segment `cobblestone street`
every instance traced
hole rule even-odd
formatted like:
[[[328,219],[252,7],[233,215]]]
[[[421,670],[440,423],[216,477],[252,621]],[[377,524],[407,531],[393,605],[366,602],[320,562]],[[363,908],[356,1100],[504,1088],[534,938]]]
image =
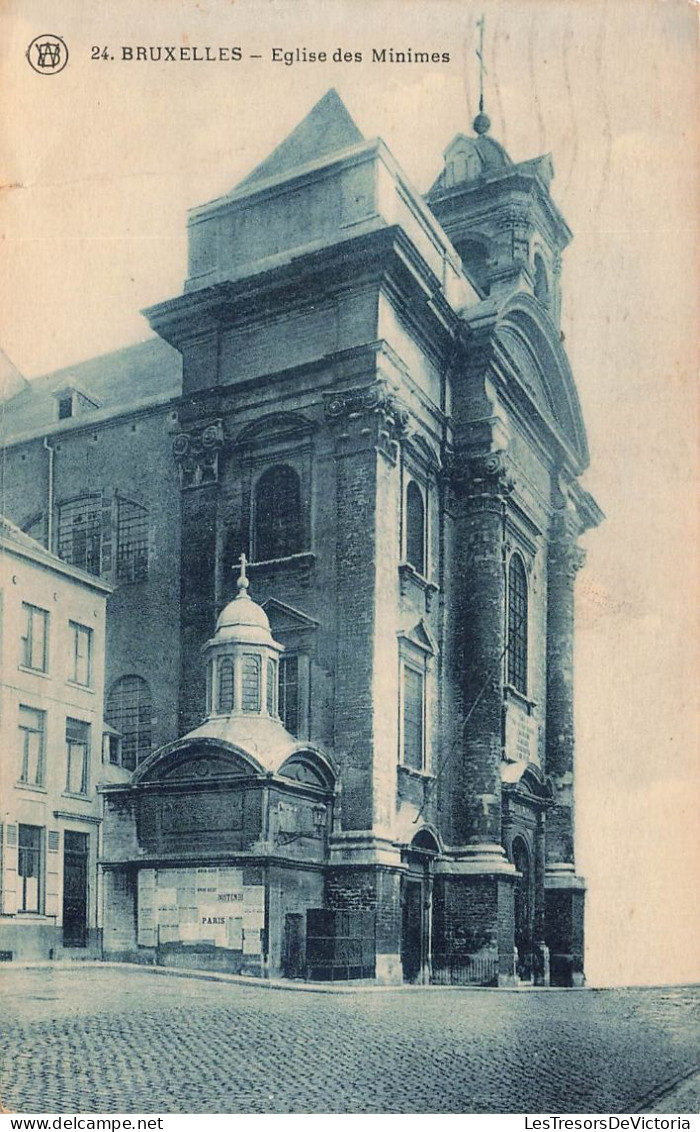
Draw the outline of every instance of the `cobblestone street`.
[[[6,1108],[16,1112],[277,1113],[358,1113],[599,1112],[664,1111],[662,1096],[697,1067],[697,991],[688,988],[533,993],[458,989],[360,990],[350,994],[303,992],[161,975],[146,969],[79,966],[3,970],[0,974],[0,1092]]]

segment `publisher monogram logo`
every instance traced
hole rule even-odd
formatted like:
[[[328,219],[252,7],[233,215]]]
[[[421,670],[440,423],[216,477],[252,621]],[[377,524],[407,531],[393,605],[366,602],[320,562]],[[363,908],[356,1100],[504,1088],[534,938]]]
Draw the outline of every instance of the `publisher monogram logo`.
[[[36,37],[30,44],[26,52],[26,56],[29,63],[36,72],[43,75],[54,75],[63,70],[68,61],[68,49],[62,38],[55,35],[45,34]]]

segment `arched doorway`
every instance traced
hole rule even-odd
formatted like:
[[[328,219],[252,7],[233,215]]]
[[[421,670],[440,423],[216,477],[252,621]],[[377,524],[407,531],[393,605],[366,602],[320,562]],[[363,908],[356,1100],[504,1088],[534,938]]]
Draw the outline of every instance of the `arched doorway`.
[[[518,953],[517,968],[518,977],[522,980],[529,981],[533,974],[533,876],[530,852],[523,837],[515,837],[512,846],[512,861],[520,875],[515,885],[514,900],[514,942]]]
[[[439,845],[433,833],[426,827],[418,832],[401,856],[407,870],[402,879],[401,898],[401,959],[404,981],[411,983],[428,983],[430,979],[432,888],[432,863],[439,852]]]

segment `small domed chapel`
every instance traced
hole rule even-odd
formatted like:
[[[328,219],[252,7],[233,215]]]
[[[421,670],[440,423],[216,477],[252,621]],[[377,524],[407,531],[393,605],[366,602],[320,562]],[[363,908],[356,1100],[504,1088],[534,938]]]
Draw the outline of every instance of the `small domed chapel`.
[[[144,312],[158,339],[42,379],[32,396],[61,411],[42,427],[55,449],[48,534],[41,443],[11,401],[6,494],[16,521],[110,583],[106,716],[131,779],[104,787],[101,869],[104,957],[300,979],[494,985],[524,982],[570,986],[583,982],[585,884],[574,856],[574,585],[583,557],[579,537],[603,517],[580,481],[589,457],[579,401],[560,333],[561,264],[571,233],[550,192],[554,168],[548,155],[515,164],[494,137],[484,112],[448,145],[439,177],[424,197],[416,192],[382,140],[365,140],[336,92],[330,91],[282,144],[228,195],[192,210],[188,223],[189,268],[182,293]]]

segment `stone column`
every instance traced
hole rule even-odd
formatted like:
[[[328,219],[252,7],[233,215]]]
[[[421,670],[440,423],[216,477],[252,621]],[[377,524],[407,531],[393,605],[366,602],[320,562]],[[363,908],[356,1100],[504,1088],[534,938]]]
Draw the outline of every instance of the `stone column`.
[[[449,765],[450,839],[454,848],[436,867],[434,905],[433,980],[438,982],[509,983],[515,979],[514,952],[513,885],[516,879],[515,867],[508,861],[502,843],[501,782],[503,687],[506,589],[504,555],[505,511],[511,488],[506,452],[500,451],[466,459],[453,478],[456,496],[454,576],[455,673],[461,684],[461,711]]]
[[[501,789],[503,676],[506,588],[504,560],[505,510],[511,487],[505,453],[495,453],[469,460],[462,486],[458,525],[458,582],[455,588],[455,613],[461,624],[462,733],[460,742],[459,769],[455,784],[453,835],[455,843],[502,857],[501,836]]]
[[[547,815],[546,840],[545,913],[545,939],[550,950],[552,983],[556,985],[577,985],[583,982],[583,911],[585,884],[576,874],[574,856],[574,698],[573,675],[574,625],[574,584],[577,571],[583,564],[584,554],[575,541],[580,529],[567,511],[562,511],[555,518],[548,559],[546,769],[554,791],[554,802]]]

